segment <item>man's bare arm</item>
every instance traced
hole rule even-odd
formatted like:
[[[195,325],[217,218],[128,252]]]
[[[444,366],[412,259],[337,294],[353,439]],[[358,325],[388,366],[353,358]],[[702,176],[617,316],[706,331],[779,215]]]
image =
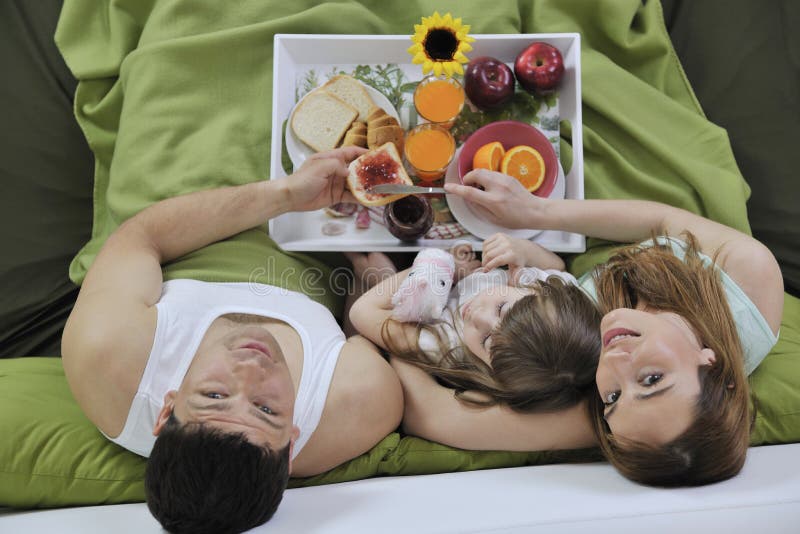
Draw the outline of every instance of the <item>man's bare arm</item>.
[[[341,351],[320,423],[293,464],[293,475],[302,477],[315,475],[328,470],[369,450],[387,435],[398,427],[402,416],[403,404],[402,389],[397,376],[370,341],[360,336],[352,336]]]
[[[76,398],[89,417],[105,431],[99,412],[117,414],[128,407],[145,365],[152,344],[156,321],[155,305],[160,298],[162,287],[161,265],[194,250],[257,226],[287,211],[316,209],[343,198],[348,161],[362,152],[360,148],[317,155],[292,176],[281,179],[197,192],[165,200],[147,208],[121,225],[108,239],[88,272],[64,332],[62,350],[65,372]]]

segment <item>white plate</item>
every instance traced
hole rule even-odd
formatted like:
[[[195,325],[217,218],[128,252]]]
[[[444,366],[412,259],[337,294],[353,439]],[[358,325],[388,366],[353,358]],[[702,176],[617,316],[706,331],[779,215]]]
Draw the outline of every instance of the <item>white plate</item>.
[[[512,237],[523,239],[530,239],[540,234],[544,230],[532,229],[510,229],[488,222],[476,215],[462,198],[456,195],[447,195],[447,202],[451,212],[457,221],[469,232],[479,238],[484,240],[497,233],[504,233]],[[565,176],[559,161],[559,171],[554,188],[549,197],[563,199],[565,195]],[[458,176],[458,158],[461,148],[458,148],[451,164],[448,168],[445,178],[445,182],[460,183]]]
[[[308,158],[317,152],[297,138],[292,129],[291,124],[294,112],[301,101],[314,91],[311,91],[302,98],[294,107],[290,113],[286,128],[286,148],[295,170]],[[399,121],[399,115],[386,96],[377,90],[361,82],[359,82],[367,91],[376,106],[383,108],[388,114]]]

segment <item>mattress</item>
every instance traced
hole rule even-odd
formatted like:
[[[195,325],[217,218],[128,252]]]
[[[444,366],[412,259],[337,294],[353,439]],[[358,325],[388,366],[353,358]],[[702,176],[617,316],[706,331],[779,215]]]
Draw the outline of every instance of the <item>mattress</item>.
[[[608,464],[552,465],[419,476],[377,478],[348,483],[289,490],[273,520],[252,532],[295,533],[413,532],[418,533],[518,533],[536,531],[552,533],[594,532],[635,533],[677,532],[742,532],[797,533],[800,522],[800,443],[752,448],[741,474],[729,481],[697,488],[659,489],[640,486],[623,479]],[[0,516],[0,532],[123,533],[162,532],[143,503],[135,504],[9,513]]]

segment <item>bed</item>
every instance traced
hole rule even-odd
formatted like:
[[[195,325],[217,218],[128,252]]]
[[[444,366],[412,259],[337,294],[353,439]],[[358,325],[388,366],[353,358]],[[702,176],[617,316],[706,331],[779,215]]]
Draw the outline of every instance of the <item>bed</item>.
[[[566,533],[593,526],[624,531],[638,529],[643,519],[657,531],[706,524],[741,532],[768,524],[771,532],[792,531],[800,515],[800,316],[798,254],[797,151],[788,150],[790,140],[800,138],[800,127],[784,109],[798,109],[798,43],[788,32],[793,6],[735,16],[724,4],[627,0],[590,3],[545,1],[504,5],[488,1],[465,7],[455,2],[419,2],[410,13],[393,3],[252,2],[229,11],[212,2],[155,2],[149,7],[133,1],[86,2],[50,0],[2,4],[2,25],[3,70],[12,74],[0,89],[7,116],[0,171],[9,191],[2,198],[4,258],[0,273],[5,293],[0,311],[0,498],[2,531],[159,531],[143,503],[143,460],[103,439],[77,408],[64,379],[58,355],[60,333],[82,277],[105,237],[124,219],[163,196],[238,180],[267,177],[270,115],[271,35],[282,32],[407,34],[413,22],[437,9],[462,15],[476,33],[580,32],[582,41],[586,197],[638,196],[670,202],[755,234],[775,252],[784,273],[787,292],[780,342],[751,379],[760,404],[745,471],[733,480],[704,488],[665,491],[640,487],[625,481],[591,451],[513,453],[460,451],[394,432],[363,456],[312,479],[293,479],[270,532],[412,530],[423,532],[529,531],[537,526]],[[234,281],[252,269],[266,235],[255,230],[169,265],[165,276]],[[247,127],[219,133],[220,137],[153,135],[158,115],[170,108],[183,133],[201,130],[201,123],[242,125],[205,104],[201,72],[210,79],[230,108],[246,117]],[[740,48],[754,58],[767,56],[775,65],[754,81],[739,58],[724,59],[726,49],[741,41],[743,20],[749,21],[754,45]],[[581,274],[609,253],[607,244],[590,239],[587,253],[568,258],[571,271]],[[336,263],[341,258],[293,256],[294,261]],[[208,143],[227,141],[218,158],[208,158]],[[569,157],[569,126],[562,128],[561,152]],[[759,105],[753,110],[752,86],[758,86]],[[237,57],[244,42],[251,53]],[[223,269],[209,267],[225,257]],[[751,124],[741,122],[750,110]]]
[[[638,486],[617,476],[608,464],[542,466],[421,476],[381,478],[326,486],[288,490],[278,511],[269,524],[252,531],[279,534],[309,533],[396,532],[460,533],[479,532],[523,533],[538,530],[555,533],[585,532],[589,529],[602,532],[640,532],[644,524],[649,532],[751,532],[766,527],[769,533],[795,533],[800,511],[800,468],[796,459],[800,453],[800,444],[758,447],[751,452],[743,472],[732,480],[710,487],[668,491]],[[7,532],[48,532],[98,534],[112,531],[121,534],[159,531],[159,526],[142,503],[15,514],[4,518],[1,524]]]

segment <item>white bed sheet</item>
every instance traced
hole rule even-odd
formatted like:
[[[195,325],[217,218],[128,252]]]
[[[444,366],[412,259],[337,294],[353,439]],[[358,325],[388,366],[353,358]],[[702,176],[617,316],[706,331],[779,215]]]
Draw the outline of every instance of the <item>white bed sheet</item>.
[[[751,448],[743,472],[732,480],[705,487],[668,490],[643,487],[624,480],[608,464],[554,465],[422,476],[382,478],[287,491],[280,509],[270,523],[252,531],[268,533],[356,533],[365,532],[474,533],[573,532],[655,533],[659,532],[800,533],[800,444]],[[0,516],[0,533],[144,533],[161,531],[144,504],[123,505],[9,513]]]

